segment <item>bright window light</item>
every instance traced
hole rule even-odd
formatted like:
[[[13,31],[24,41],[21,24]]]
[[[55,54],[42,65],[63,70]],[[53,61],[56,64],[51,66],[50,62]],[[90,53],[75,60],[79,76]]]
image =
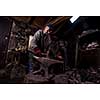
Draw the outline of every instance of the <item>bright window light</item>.
[[[70,21],[73,23],[80,17],[78,16],[75,16],[71,17]]]

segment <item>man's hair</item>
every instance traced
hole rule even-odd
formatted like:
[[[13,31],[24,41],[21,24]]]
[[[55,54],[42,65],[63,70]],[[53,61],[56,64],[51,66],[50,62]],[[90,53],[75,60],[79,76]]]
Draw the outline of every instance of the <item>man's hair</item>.
[[[52,24],[47,24],[46,27],[47,25],[50,29],[51,30],[53,31],[54,28]]]

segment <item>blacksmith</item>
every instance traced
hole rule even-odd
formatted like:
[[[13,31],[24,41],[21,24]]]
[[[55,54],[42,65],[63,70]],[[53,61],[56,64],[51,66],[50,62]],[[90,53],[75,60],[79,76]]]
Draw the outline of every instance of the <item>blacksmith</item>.
[[[38,56],[42,56],[42,53],[47,53],[49,46],[51,43],[51,36],[50,35],[52,34],[53,30],[53,26],[50,24],[46,25],[43,29],[38,30],[34,35],[32,40],[31,41],[29,49],[36,55]]]

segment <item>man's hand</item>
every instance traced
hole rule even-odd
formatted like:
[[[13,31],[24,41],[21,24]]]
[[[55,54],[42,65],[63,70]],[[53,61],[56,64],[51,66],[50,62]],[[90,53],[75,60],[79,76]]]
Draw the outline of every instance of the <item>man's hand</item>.
[[[41,56],[41,51],[37,46],[34,50],[35,55],[40,56]]]
[[[61,60],[63,60],[63,58],[60,52],[58,52],[57,56],[56,54],[56,59]]]

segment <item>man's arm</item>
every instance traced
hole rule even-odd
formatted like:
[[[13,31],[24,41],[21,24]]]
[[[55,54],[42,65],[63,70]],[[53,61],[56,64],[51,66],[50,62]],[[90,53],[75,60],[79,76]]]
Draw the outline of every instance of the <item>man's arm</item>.
[[[34,53],[39,53],[40,51],[39,47],[38,47],[37,43],[41,37],[40,36],[42,32],[42,30],[38,30],[34,35],[31,41],[29,49],[30,50]]]

